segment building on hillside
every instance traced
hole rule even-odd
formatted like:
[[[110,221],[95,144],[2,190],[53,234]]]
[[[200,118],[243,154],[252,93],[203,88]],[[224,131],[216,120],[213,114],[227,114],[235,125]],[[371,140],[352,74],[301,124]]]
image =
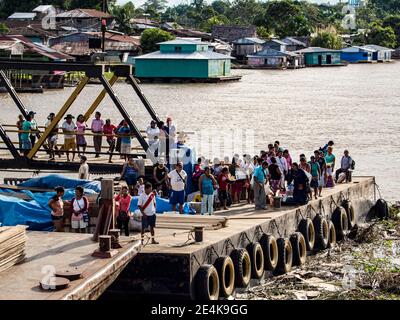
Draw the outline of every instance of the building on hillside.
[[[290,68],[295,69],[299,68],[304,67],[304,55],[292,52],[284,51],[284,52],[266,47],[263,50],[247,56],[249,66],[256,67],[274,69],[285,69]]]
[[[262,50],[263,49],[263,45],[265,42],[264,40],[257,38],[241,38],[234,41],[233,42],[233,48],[232,55],[238,59],[239,60],[245,60],[248,55],[251,55]]]
[[[254,26],[246,26],[224,25],[218,25],[212,27],[212,32],[211,34],[214,39],[220,39],[229,43],[231,43],[236,40],[242,38],[256,38],[257,36],[256,27]]]
[[[53,38],[48,41],[51,48],[58,50],[74,57],[79,61],[91,61],[93,53],[101,52],[101,39],[102,35],[101,32],[77,32]],[[133,57],[141,53],[140,43],[140,39],[118,33],[106,32],[105,37],[105,50],[107,53],[105,60],[132,63]]]
[[[230,75],[231,57],[214,52],[210,52],[208,43],[189,40],[178,39],[159,43],[160,50],[155,52],[143,55],[135,58],[135,75],[139,78],[146,79],[150,78],[171,79],[208,79],[212,78],[225,77]]]
[[[39,5],[39,6],[33,9],[32,12],[36,13],[36,19],[39,20],[49,15],[54,15],[56,14],[56,10],[54,6],[50,5]]]
[[[351,47],[343,48],[341,51],[341,59],[342,61],[346,61],[350,63],[368,63],[374,62],[373,57],[374,50],[357,46],[353,46]]]
[[[388,62],[392,61],[392,53],[396,51],[394,50],[386,47],[375,45],[366,45],[361,47],[361,48],[368,49],[373,51],[373,55],[372,59],[375,61],[380,62]]]
[[[282,40],[286,45],[286,50],[291,52],[300,50],[304,49],[308,47],[306,43],[299,40],[293,37],[286,37],[286,38]]]
[[[75,30],[96,31],[101,31],[101,20],[105,19],[107,27],[112,27],[112,24],[116,21],[112,15],[93,9],[83,9],[79,8],[68,11],[60,13],[56,15],[56,23],[60,26],[62,26],[77,29]]]
[[[341,50],[335,50],[317,47],[310,47],[302,50],[295,51],[295,53],[304,54],[305,58],[305,66],[340,66],[345,65],[341,61]]]

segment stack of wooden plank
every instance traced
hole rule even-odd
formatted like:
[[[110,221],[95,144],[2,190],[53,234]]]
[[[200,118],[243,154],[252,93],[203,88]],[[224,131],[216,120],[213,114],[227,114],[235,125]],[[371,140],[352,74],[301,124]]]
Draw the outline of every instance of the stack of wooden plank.
[[[27,238],[26,235],[26,226],[14,226],[10,227],[0,227],[0,272],[4,271],[8,269],[14,265],[22,261],[25,257],[25,247]]]
[[[165,213],[161,215],[157,215],[157,221],[156,226],[157,228],[172,229],[185,229],[190,230],[197,226],[203,226],[205,230],[217,230],[226,227],[227,222],[229,218],[216,216],[190,215],[182,215],[171,213]]]

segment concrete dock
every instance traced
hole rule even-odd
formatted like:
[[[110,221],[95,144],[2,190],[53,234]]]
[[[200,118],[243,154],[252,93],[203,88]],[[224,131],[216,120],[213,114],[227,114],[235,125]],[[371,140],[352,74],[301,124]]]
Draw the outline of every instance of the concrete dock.
[[[66,300],[97,299],[116,278],[124,268],[137,254],[140,247],[140,242],[121,243],[123,246],[115,257],[103,259],[90,256],[98,247],[98,243],[91,240],[91,235],[85,234],[46,232],[27,232],[26,259],[21,263],[12,267],[4,272],[0,273],[0,300]],[[58,291],[49,291],[41,289],[39,282],[53,271],[77,267],[82,273],[82,278],[71,282],[68,288]]]
[[[159,245],[146,245],[133,261],[129,263],[122,273],[106,292],[105,297],[115,297],[122,292],[126,296],[130,294],[134,296],[145,294],[190,299],[196,298],[194,277],[200,266],[206,264],[212,264],[220,256],[229,255],[234,248],[245,248],[249,243],[258,241],[263,233],[271,234],[277,238],[288,237],[297,230],[299,222],[302,218],[314,218],[318,212],[329,220],[334,210],[346,199],[351,200],[355,213],[357,222],[363,221],[373,205],[375,196],[375,183],[373,177],[354,177],[351,183],[337,185],[333,188],[323,190],[323,197],[312,201],[306,205],[296,207],[284,206],[279,209],[270,209],[263,211],[254,211],[254,205],[235,205],[228,211],[217,211],[215,215],[229,217],[227,227],[217,230],[204,230],[204,242],[196,243],[183,229],[156,229],[156,235]]]

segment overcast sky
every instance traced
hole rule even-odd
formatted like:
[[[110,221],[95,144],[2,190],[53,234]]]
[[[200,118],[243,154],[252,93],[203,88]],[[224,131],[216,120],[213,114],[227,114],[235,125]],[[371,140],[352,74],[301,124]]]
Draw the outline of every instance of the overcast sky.
[[[192,1],[188,0],[167,0],[169,4],[176,5],[176,4],[185,3],[189,3]],[[331,3],[336,3],[340,1],[338,0],[307,0],[314,3],[326,3],[330,2]],[[147,0],[131,0],[134,4],[136,7],[141,5]],[[130,0],[117,0],[118,3],[122,4],[127,2]],[[207,2],[212,2],[212,0],[208,0]]]

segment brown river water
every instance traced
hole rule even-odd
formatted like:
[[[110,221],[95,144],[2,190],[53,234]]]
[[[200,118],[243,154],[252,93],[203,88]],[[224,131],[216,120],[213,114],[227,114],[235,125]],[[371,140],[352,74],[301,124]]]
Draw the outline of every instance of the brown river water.
[[[210,158],[230,156],[234,153],[257,153],[262,149],[266,149],[269,142],[280,141],[282,146],[289,149],[294,159],[298,161],[298,155],[303,152],[308,156],[316,149],[332,139],[335,143],[335,153],[339,161],[344,149],[348,148],[356,163],[356,175],[374,175],[384,197],[389,200],[400,200],[400,183],[398,179],[400,172],[400,62],[388,64],[364,64],[333,68],[309,68],[298,70],[233,70],[234,74],[243,74],[242,81],[216,84],[142,84],[143,91],[161,118],[171,115],[179,129],[196,133],[189,136],[188,144],[196,146],[197,154]],[[28,108],[36,111],[39,125],[43,125],[49,112],[57,112],[74,88],[67,88],[61,91],[48,91],[43,94],[21,94],[21,98]],[[123,83],[115,85],[115,90],[139,128],[144,129],[150,121],[150,117],[130,86]],[[76,116],[80,113],[84,113],[101,89],[99,85],[88,85],[69,111]],[[17,110],[7,95],[0,95],[1,110],[0,123],[16,123]],[[99,109],[105,118],[109,117],[115,122],[120,121],[121,117],[109,98],[105,98]]]

